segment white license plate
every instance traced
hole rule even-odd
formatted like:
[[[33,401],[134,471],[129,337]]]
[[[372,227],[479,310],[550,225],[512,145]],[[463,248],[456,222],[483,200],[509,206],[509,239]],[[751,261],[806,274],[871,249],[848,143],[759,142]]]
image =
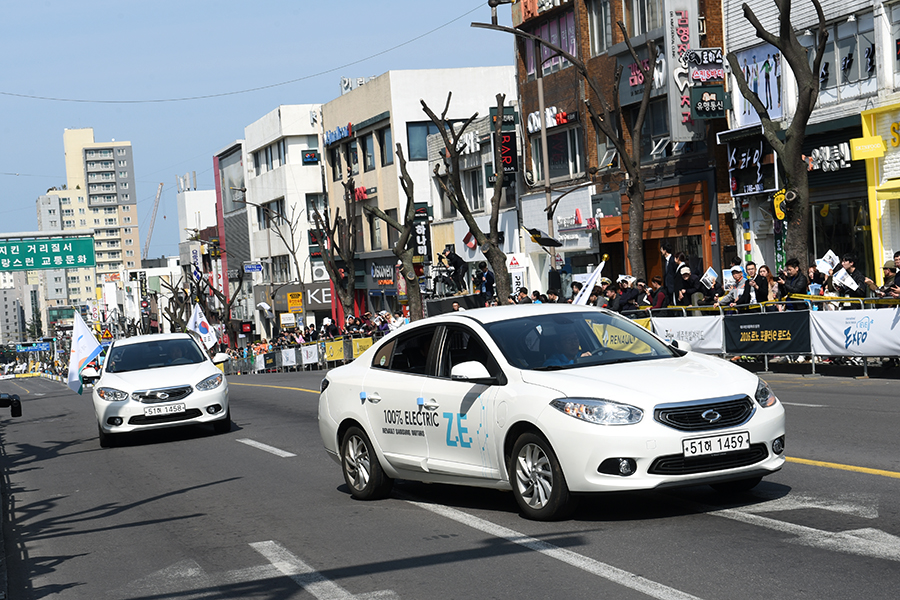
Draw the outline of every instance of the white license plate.
[[[183,402],[178,404],[149,407],[145,408],[144,413],[146,417],[165,415],[185,412],[185,405]]]
[[[750,439],[749,432],[738,432],[731,434],[690,439],[683,440],[683,452],[685,457],[694,457],[704,455],[716,454],[740,450],[749,449],[750,445]]]

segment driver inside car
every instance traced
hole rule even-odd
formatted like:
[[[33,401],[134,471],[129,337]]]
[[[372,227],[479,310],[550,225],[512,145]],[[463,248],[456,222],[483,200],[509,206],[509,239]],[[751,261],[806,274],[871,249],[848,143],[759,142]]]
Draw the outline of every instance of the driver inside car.
[[[575,360],[580,357],[587,357],[593,354],[589,351],[582,352],[576,332],[568,332],[557,336],[555,340],[555,344],[557,352],[546,358],[543,364],[544,367],[553,366],[558,366],[574,364]]]

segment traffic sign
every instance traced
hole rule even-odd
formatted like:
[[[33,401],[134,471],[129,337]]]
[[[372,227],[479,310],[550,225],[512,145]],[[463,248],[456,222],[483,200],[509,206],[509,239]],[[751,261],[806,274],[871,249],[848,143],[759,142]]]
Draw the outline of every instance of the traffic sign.
[[[47,351],[51,350],[51,342],[39,342],[41,343],[27,344],[16,344],[16,352],[28,352]]]
[[[113,337],[111,333],[108,329],[104,329],[101,336],[101,340],[106,341],[110,341],[114,338]]]
[[[262,272],[262,263],[249,263],[244,265],[244,272],[247,273],[258,272]]]

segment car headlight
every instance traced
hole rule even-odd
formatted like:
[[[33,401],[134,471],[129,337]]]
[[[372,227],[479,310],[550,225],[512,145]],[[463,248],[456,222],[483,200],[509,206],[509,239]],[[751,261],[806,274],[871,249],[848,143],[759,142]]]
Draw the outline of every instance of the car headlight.
[[[110,402],[114,402],[123,401],[128,399],[128,393],[112,388],[104,387],[96,388],[96,393],[100,399]]]
[[[773,406],[777,403],[777,398],[764,380],[759,379],[757,388],[755,398],[759,405],[765,408]]]
[[[220,386],[224,380],[224,376],[220,373],[221,374],[216,374],[205,379],[196,385],[195,388],[199,391],[208,391],[216,388]]]
[[[598,399],[567,398],[554,400],[550,403],[553,407],[570,416],[591,423],[603,425],[625,425],[639,423],[644,415],[642,410],[634,406]]]

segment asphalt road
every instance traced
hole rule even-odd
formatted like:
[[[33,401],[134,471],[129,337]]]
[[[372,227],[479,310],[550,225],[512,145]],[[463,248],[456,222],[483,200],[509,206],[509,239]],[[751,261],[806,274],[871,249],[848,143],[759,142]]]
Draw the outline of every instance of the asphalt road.
[[[897,381],[771,375],[768,379],[787,408],[787,466],[748,494],[725,498],[705,486],[669,492],[627,493],[585,499],[571,520],[543,524],[522,519],[509,492],[398,482],[391,498],[374,503],[351,500],[338,466],[323,452],[315,416],[320,372],[229,377],[234,428],[221,436],[202,426],[135,435],[120,448],[100,449],[89,396],[78,397],[62,384],[39,379],[0,381],[0,392],[19,393],[25,415],[16,419],[0,413],[4,524],[9,599],[141,599],[248,598],[258,599],[431,598],[749,598],[895,598],[900,587],[900,459],[896,440],[900,409]]]

